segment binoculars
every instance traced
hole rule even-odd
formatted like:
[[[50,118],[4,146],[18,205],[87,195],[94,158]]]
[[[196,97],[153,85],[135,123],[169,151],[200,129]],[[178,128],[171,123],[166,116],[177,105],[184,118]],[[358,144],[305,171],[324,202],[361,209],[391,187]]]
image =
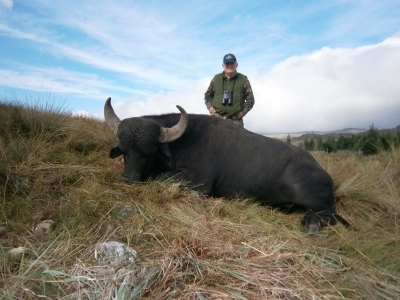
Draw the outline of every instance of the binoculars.
[[[233,103],[233,95],[232,91],[224,91],[223,93],[222,104],[224,105],[229,104],[227,105],[232,105]]]

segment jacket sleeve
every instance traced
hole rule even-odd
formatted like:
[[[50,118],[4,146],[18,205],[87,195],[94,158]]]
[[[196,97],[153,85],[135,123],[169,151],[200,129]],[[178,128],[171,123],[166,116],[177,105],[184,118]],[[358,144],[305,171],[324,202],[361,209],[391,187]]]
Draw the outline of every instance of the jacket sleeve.
[[[205,104],[208,110],[211,106],[211,102],[214,96],[213,86],[214,82],[214,77],[211,81],[209,86],[205,94],[204,101],[205,99]]]
[[[243,112],[245,115],[252,109],[255,103],[254,95],[249,81],[247,77],[246,78],[245,82],[244,80],[245,97],[245,101],[244,105]]]

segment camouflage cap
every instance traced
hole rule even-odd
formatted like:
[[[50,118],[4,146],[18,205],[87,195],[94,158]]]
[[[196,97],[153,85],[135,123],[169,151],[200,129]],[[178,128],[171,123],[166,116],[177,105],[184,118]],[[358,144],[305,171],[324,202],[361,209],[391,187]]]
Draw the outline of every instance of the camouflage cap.
[[[225,64],[226,63],[233,62],[237,62],[236,58],[233,54],[229,53],[230,54],[226,54],[223,59],[223,63]]]

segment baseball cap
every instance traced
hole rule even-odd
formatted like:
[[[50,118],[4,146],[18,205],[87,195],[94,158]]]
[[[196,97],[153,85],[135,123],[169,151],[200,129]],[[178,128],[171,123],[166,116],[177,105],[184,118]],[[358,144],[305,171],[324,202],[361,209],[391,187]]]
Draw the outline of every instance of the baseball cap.
[[[226,54],[223,59],[223,63],[235,62],[237,61],[235,56],[233,54],[229,53],[230,54]]]

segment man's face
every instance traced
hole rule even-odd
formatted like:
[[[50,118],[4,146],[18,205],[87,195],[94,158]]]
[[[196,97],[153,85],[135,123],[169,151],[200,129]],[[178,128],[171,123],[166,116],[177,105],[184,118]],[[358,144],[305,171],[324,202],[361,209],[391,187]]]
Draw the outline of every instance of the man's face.
[[[226,75],[229,77],[235,74],[238,64],[237,62],[228,62],[224,64],[222,64],[222,66]]]

